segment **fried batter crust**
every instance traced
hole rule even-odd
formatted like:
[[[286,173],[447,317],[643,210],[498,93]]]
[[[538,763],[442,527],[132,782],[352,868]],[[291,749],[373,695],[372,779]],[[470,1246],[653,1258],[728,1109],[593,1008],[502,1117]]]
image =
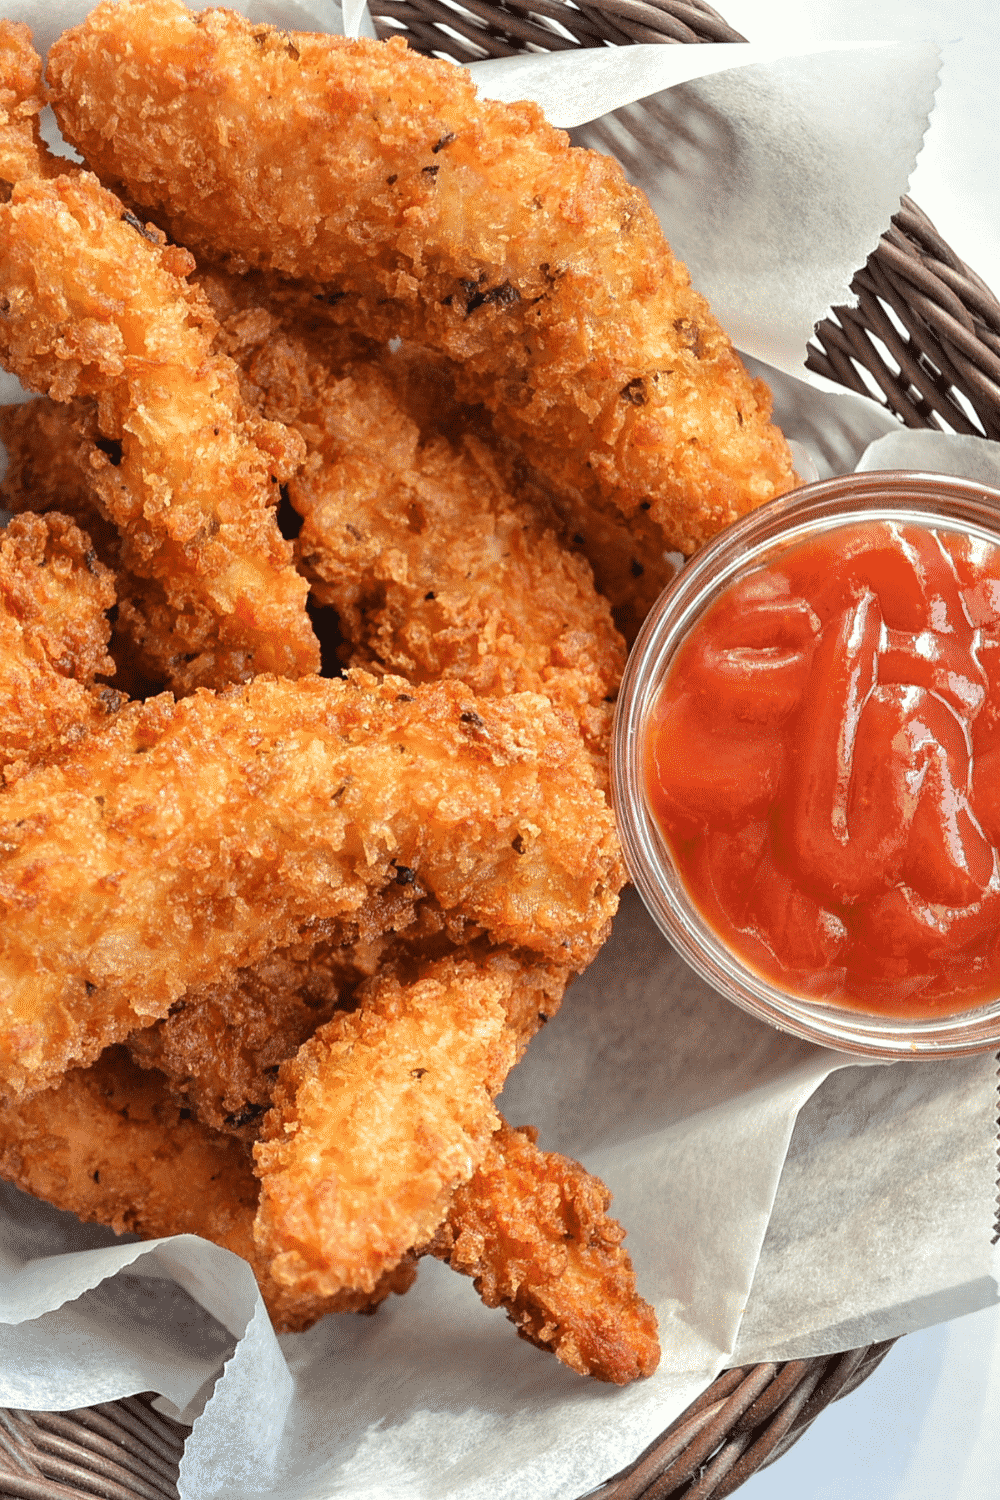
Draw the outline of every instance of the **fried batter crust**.
[[[365,1296],[296,1299],[272,1280],[255,1250],[252,1228],[259,1192],[248,1150],[233,1139],[218,1135],[185,1114],[171,1098],[161,1076],[140,1070],[120,1047],[114,1047],[89,1068],[70,1070],[56,1087],[19,1102],[0,1106],[0,1175],[29,1192],[86,1220],[107,1224],[118,1233],[133,1232],[148,1240],[191,1232],[235,1252],[250,1262],[277,1331],[299,1331],[330,1311],[370,1311],[391,1292],[404,1292],[415,1277],[415,1258],[407,1257]]]
[[[0,533],[0,779],[12,782],[31,765],[71,750],[90,730],[103,726],[124,701],[120,693],[95,681],[99,675],[115,671],[107,649],[111,629],[106,612],[115,604],[114,576],[96,558],[90,539],[66,516],[55,513],[42,517],[29,514],[14,518]]]
[[[23,23],[0,18],[0,182],[8,187],[26,177],[55,176],[67,170],[67,161],[54,158],[40,139],[39,116],[47,101],[42,76],[41,60],[33,47],[30,29]]]
[[[453,676],[487,697],[528,690],[542,693],[574,714],[592,752],[606,765],[612,708],[624,664],[624,646],[585,561],[564,546],[548,512],[510,492],[486,443],[467,433],[454,443],[427,423],[422,431],[410,414],[429,372],[419,360],[395,358],[373,347],[367,353],[333,348],[327,330],[310,331],[301,319],[281,320],[248,300],[248,285],[216,277],[203,281],[223,328],[224,349],[241,365],[263,415],[293,426],[306,442],[307,461],[287,486],[291,502],[305,520],[295,547],[316,599],[337,609],[343,635],[354,646],[350,664],[400,673],[418,682]]]
[[[523,1338],[551,1351],[572,1369],[618,1385],[655,1371],[660,1357],[654,1310],[637,1295],[632,1264],[623,1246],[624,1229],[606,1213],[611,1196],[604,1184],[571,1159],[536,1148],[537,1131],[530,1127],[512,1129],[502,1121],[474,1175],[454,1192],[446,1223],[429,1249],[454,1269],[474,1278],[476,1288],[488,1308],[504,1307]]]
[[[127,1044],[134,1061],[165,1073],[175,1093],[206,1124],[251,1143],[258,1137],[262,1116],[270,1106],[278,1069],[339,1008],[351,1008],[357,986],[375,973],[386,952],[413,948],[428,957],[445,953],[465,939],[467,925],[457,913],[444,914],[416,882],[392,885],[372,894],[351,917],[311,924],[297,942],[268,956],[253,967],[238,970],[232,979],[189,991],[162,1020],[129,1036]]]
[[[82,25],[66,32],[49,53],[49,77],[62,130],[102,177],[121,184],[184,244],[237,270],[270,267],[328,288],[344,319],[378,337],[398,335],[447,353],[459,365],[467,399],[485,402],[558,491],[608,498],[629,515],[645,501],[668,546],[689,552],[735,517],[796,483],[787,444],[770,422],[770,394],[749,378],[682,265],[673,256],[647,201],[610,157],[574,147],[529,103],[506,105],[478,98],[466,70],[412,53],[401,38],[386,43],[277,31],[219,9],[194,15],[178,0],[103,0]]]
[[[297,675],[319,667],[318,648],[305,612],[306,585],[292,567],[291,550],[279,533],[274,513],[279,481],[292,472],[302,457],[300,440],[278,425],[257,419],[243,408],[236,371],[228,360],[210,354],[216,327],[202,296],[185,281],[194,263],[187,251],[166,244],[159,232],[143,224],[88,174],[77,172],[48,179],[24,178],[0,207],[0,292],[6,309],[0,330],[0,356],[26,385],[64,402],[77,395],[97,397],[101,436],[121,448],[118,463],[96,448],[91,455],[91,481],[98,508],[122,533],[121,568],[150,583],[136,622],[151,676],[180,691],[244,680],[260,670]]]
[[[7,467],[0,485],[0,506],[16,515],[28,511],[45,514],[55,510],[68,515],[91,537],[101,560],[118,572],[120,568],[120,545],[116,529],[100,513],[90,480],[88,453],[99,437],[96,401],[80,398],[62,404],[44,396],[0,408],[0,438],[7,453]]]
[[[500,941],[525,947],[573,970],[587,964],[604,938],[624,878],[612,818],[575,725],[535,694],[480,700],[456,682],[417,686],[355,672],[346,681],[261,679],[217,697],[204,690],[176,704],[167,695],[128,707],[57,766],[30,769],[0,800],[0,916],[6,923],[0,962],[0,1092],[36,1088],[160,1016],[191,987],[218,981],[295,941],[309,923],[349,914],[393,881],[419,880],[445,911],[456,910]]]
[[[293,1294],[334,1295],[346,1288],[366,1292],[414,1246],[428,1242],[444,1219],[454,1188],[471,1177],[500,1121],[492,1102],[518,1056],[517,1037],[507,1021],[514,991],[524,983],[535,993],[530,964],[503,953],[477,962],[458,956],[425,967],[417,979],[405,983],[390,972],[379,975],[360,990],[357,1011],[337,1014],[281,1069],[274,1107],[266,1118],[254,1156],[262,1187],[254,1238],[273,1278]]]
[[[269,956],[253,968],[238,971],[232,980],[188,992],[165,1019],[132,1034],[126,1043],[135,1062],[165,1074],[178,1101],[190,1107],[201,1121],[252,1144],[259,1135],[262,1117],[270,1109],[280,1064],[290,1058],[336,1010],[357,1008],[359,986],[385,966],[401,979],[415,980],[422,965],[451,956],[513,967],[520,977],[503,999],[519,1057],[536,1031],[558,1011],[568,978],[566,968],[541,962],[529,953],[492,949],[485,936],[455,912],[446,913],[415,884],[390,886],[369,899],[354,917],[321,925],[322,939],[314,925],[300,942]]]

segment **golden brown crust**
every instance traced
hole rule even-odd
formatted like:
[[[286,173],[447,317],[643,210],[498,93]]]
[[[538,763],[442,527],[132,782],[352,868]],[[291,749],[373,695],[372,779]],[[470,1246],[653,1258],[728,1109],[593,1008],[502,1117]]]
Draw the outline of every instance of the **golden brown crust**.
[[[115,602],[115,578],[96,558],[90,538],[66,516],[54,513],[44,518],[29,514],[14,518],[0,533],[0,779],[12,782],[32,765],[68,752],[93,729],[103,726],[123,702],[122,695],[95,680],[115,668],[107,652],[111,629],[107,614]]]
[[[503,430],[529,446],[532,460],[560,492],[599,492],[629,515],[646,500],[669,545],[689,552],[728,521],[796,483],[786,443],[770,422],[766,391],[747,376],[709,310],[670,251],[648,203],[611,158],[574,147],[529,104],[504,105],[477,98],[467,71],[411,52],[400,38],[386,44],[272,30],[220,9],[194,16],[177,0],[128,0],[120,5],[101,4],[50,52],[49,73],[62,129],[99,173],[122,183],[185,244],[236,269],[271,268],[336,289],[344,318],[369,333],[409,338],[447,353],[461,368],[467,398],[489,404]]]
[[[0,1105],[0,1175],[29,1192],[86,1220],[107,1224],[118,1233],[134,1232],[146,1240],[191,1232],[210,1240],[250,1261],[277,1331],[298,1331],[330,1311],[370,1311],[391,1292],[404,1292],[415,1277],[415,1259],[409,1256],[365,1296],[296,1300],[273,1281],[255,1251],[252,1228],[259,1191],[248,1150],[231,1138],[216,1134],[195,1120],[171,1098],[161,1075],[139,1069],[119,1046],[108,1050],[90,1068],[70,1070],[55,1087],[16,1104]]]
[[[432,362],[348,344],[287,311],[282,320],[253,302],[253,286],[216,276],[202,280],[223,326],[223,348],[239,363],[261,414],[293,426],[305,441],[307,456],[301,471],[287,483],[291,502],[304,520],[295,548],[316,600],[336,609],[353,665],[399,673],[417,682],[453,676],[487,697],[522,691],[540,692],[572,713],[602,767],[606,764],[613,702],[624,665],[624,647],[585,560],[562,545],[549,509],[518,497],[506,484],[488,444],[468,431],[453,441],[440,430],[440,420],[417,423],[411,414],[437,372]]]
[[[185,281],[194,263],[189,254],[144,225],[87,173],[20,181],[0,210],[0,290],[6,307],[0,338],[2,358],[26,385],[63,402],[75,397],[97,397],[99,434],[121,450],[117,463],[98,447],[89,452],[89,485],[101,514],[114,523],[122,537],[121,569],[151,582],[150,597],[135,602],[144,620],[142,649],[155,668],[149,674],[181,691],[245,679],[257,670],[297,675],[318,667],[318,649],[305,613],[306,584],[297,575],[275,519],[278,480],[288,476],[302,456],[299,440],[277,424],[263,422],[244,410],[232,363],[209,354],[216,327],[204,299]]]
[[[502,1122],[474,1175],[454,1193],[445,1226],[429,1249],[456,1270],[473,1277],[477,1290],[488,1308],[504,1307],[522,1337],[555,1353],[561,1361],[578,1372],[621,1385],[654,1372],[660,1358],[654,1310],[636,1294],[634,1271],[623,1245],[624,1229],[606,1213],[611,1196],[604,1184],[566,1156],[538,1151],[534,1128],[512,1129]]]
[[[38,1088],[71,1063],[90,1060],[139,1024],[149,1024],[193,986],[216,982],[297,940],[306,924],[349,914],[394,881],[419,881],[441,906],[490,931],[495,941],[525,946],[573,970],[589,961],[604,938],[623,878],[612,818],[575,726],[535,695],[479,700],[455,682],[420,686],[353,673],[347,681],[259,679],[218,698],[204,691],[175,704],[168,695],[122,709],[109,730],[93,735],[59,765],[31,770],[5,795],[0,822],[0,911],[8,933],[0,958],[0,1076],[3,1091]]]
[[[120,564],[117,530],[99,512],[90,480],[88,455],[99,436],[96,401],[87,397],[60,404],[45,396],[0,408],[0,437],[7,455],[7,468],[0,485],[0,506],[16,515],[28,511],[44,514],[56,510],[68,515],[91,536],[102,560],[117,571]]]
[[[27,177],[54,176],[67,169],[67,163],[52,156],[42,141],[39,132],[39,116],[47,101],[42,76],[41,60],[33,48],[30,29],[24,23],[1,19],[0,24],[0,185],[5,193],[13,184]]]
[[[503,953],[476,960],[460,955],[423,967],[416,978],[402,981],[389,970],[360,988],[355,1011],[337,1014],[281,1068],[274,1107],[266,1118],[254,1153],[262,1190],[255,1230],[256,1243],[274,1278],[294,1294],[334,1295],[345,1289],[369,1291],[409,1248],[428,1242],[444,1219],[454,1189],[472,1175],[500,1121],[492,1102],[518,1056],[517,1037],[508,1023],[508,1013],[522,1008],[512,996],[522,985],[535,992],[531,961]]]

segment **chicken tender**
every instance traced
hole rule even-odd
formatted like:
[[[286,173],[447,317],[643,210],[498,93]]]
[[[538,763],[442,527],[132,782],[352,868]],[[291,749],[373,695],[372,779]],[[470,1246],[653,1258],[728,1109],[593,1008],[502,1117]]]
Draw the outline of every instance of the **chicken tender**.
[[[30,766],[72,749],[90,730],[104,726],[124,701],[122,694],[96,680],[115,669],[107,649],[111,630],[107,613],[115,603],[114,577],[96,558],[89,538],[67,516],[52,514],[44,518],[28,514],[15,518],[0,533],[0,781],[13,781]]]
[[[55,177],[26,176],[15,183],[9,201],[0,204],[0,295],[6,312],[0,326],[0,358],[29,387],[64,402],[75,396],[97,397],[99,431],[112,453],[94,451],[91,478],[98,506],[122,534],[121,568],[150,584],[136,621],[150,676],[180,691],[241,680],[264,670],[295,676],[319,668],[319,651],[305,612],[306,583],[298,577],[274,516],[279,486],[302,457],[300,443],[282,427],[255,419],[242,405],[236,371],[229,361],[210,353],[216,327],[204,300],[186,281],[194,259],[141,222],[88,174],[75,171]]]
[[[50,50],[49,75],[61,128],[102,178],[120,184],[180,242],[236,271],[269,267],[324,289],[346,321],[377,337],[400,336],[446,353],[460,369],[466,398],[490,407],[500,430],[515,438],[559,493],[610,500],[629,516],[645,502],[668,547],[689,552],[727,523],[796,483],[787,444],[770,422],[770,393],[749,377],[666,241],[647,201],[612,158],[572,146],[533,106],[480,100],[466,70],[412,53],[401,38],[386,43],[274,30],[222,9],[193,14],[178,0],[106,0]]]
[[[254,1155],[262,1186],[255,1232],[257,1246],[275,1280],[293,1295],[334,1296],[346,1289],[367,1292],[413,1247],[429,1242],[445,1217],[454,1189],[472,1174],[500,1123],[493,1102],[517,1056],[516,1036],[507,1021],[511,992],[531,969],[501,954],[498,962],[450,958],[425,968],[417,979],[407,983],[388,972],[363,987],[356,1012],[335,1015],[281,1070],[274,1108],[266,1118]]]
[[[605,1185],[567,1157],[538,1151],[534,1128],[512,1129],[503,1121],[472,1177],[454,1193],[446,1222],[430,1249],[454,1269],[475,1278],[475,1287],[488,1308],[504,1307],[522,1337],[554,1354],[572,1369],[619,1385],[652,1373],[660,1361],[654,1310],[637,1295],[631,1260],[623,1247],[624,1229],[606,1213],[611,1197]]]
[[[390,883],[420,882],[444,910],[456,909],[500,943],[523,946],[573,970],[587,964],[605,936],[624,877],[612,818],[575,725],[535,694],[481,700],[455,682],[417,686],[354,672],[347,681],[259,679],[219,697],[206,691],[175,704],[168,694],[127,708],[57,765],[32,769],[0,798],[0,916],[6,927],[0,962],[0,1095],[42,1087],[72,1063],[86,1062],[139,1025],[150,1024],[193,987],[219,981],[296,941],[307,924],[350,914]]]
[[[41,60],[33,48],[30,29],[23,23],[0,18],[0,181],[9,187],[26,177],[55,176],[67,170],[68,162],[55,159],[41,139],[38,118],[47,101],[42,76]]]
[[[391,1292],[404,1292],[415,1277],[415,1258],[407,1257],[365,1296],[296,1300],[270,1278],[254,1247],[252,1228],[259,1192],[249,1151],[234,1140],[214,1133],[179,1110],[158,1074],[139,1070],[121,1047],[110,1048],[91,1068],[70,1070],[56,1087],[14,1104],[0,1105],[0,1175],[36,1196],[89,1221],[107,1224],[118,1233],[134,1232],[146,1240],[191,1232],[214,1242],[249,1260],[277,1330],[298,1331],[328,1312],[371,1310]]]
[[[357,987],[374,974],[387,954],[396,960],[411,949],[425,957],[442,956],[465,941],[467,925],[458,913],[443,913],[415,880],[402,885],[395,882],[368,897],[358,911],[345,918],[309,925],[295,944],[270,954],[253,967],[238,970],[231,980],[193,989],[173,1005],[167,1017],[130,1035],[126,1044],[136,1063],[162,1071],[179,1101],[190,1107],[202,1122],[251,1143],[258,1137],[262,1115],[270,1108],[278,1069],[338,1008],[352,1008]]]
[[[414,403],[407,388],[425,383],[422,364],[377,354],[332,359],[327,331],[287,328],[261,307],[235,308],[224,318],[223,296],[241,291],[216,279],[206,287],[223,327],[226,350],[239,362],[264,414],[293,426],[306,442],[307,461],[287,486],[291,503],[305,520],[295,546],[315,599],[336,609],[353,665],[399,673],[417,682],[453,676],[487,697],[530,690],[571,711],[602,767],[606,764],[613,702],[624,665],[624,646],[585,561],[565,547],[553,530],[551,514],[509,492],[486,443],[467,433],[455,443],[430,427],[422,431],[409,413]]]
[[[119,574],[121,563],[118,530],[100,513],[91,481],[89,454],[101,439],[97,421],[97,402],[89,398],[60,403],[48,397],[41,397],[0,408],[0,438],[7,455],[7,467],[0,484],[0,506],[13,514],[59,512],[70,516],[91,538],[100,560]],[[113,444],[105,445],[118,456]]]

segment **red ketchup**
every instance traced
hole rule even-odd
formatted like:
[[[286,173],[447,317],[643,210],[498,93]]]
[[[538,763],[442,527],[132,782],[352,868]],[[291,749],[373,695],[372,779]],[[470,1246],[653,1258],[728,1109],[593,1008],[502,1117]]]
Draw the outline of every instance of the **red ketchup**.
[[[1000,547],[957,533],[889,522],[847,524],[796,545],[724,590],[679,648],[647,727],[646,776],[650,802],[692,900],[726,945],[773,985],[801,996],[869,1012],[916,1018],[970,1008],[1000,994]]]

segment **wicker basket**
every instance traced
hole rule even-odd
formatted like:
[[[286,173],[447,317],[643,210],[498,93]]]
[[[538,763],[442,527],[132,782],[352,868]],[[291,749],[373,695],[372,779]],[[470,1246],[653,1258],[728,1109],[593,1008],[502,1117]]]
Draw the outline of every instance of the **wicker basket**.
[[[805,365],[849,389],[879,400],[908,425],[1000,438],[1000,301],[945,243],[916,205],[908,199],[851,287],[859,307],[838,307],[818,325]],[[604,1500],[720,1500],[786,1451],[830,1402],[849,1394],[878,1367],[894,1340],[838,1355],[728,1369],[633,1463],[592,1493]],[[524,0],[369,0],[379,36],[403,35],[416,51],[470,61],[519,53],[648,42],[675,44],[745,41],[703,0]],[[110,1500],[177,1500],[177,1475],[187,1429],[154,1412],[148,1394],[67,1413],[0,1411],[0,1500],[80,1500],[97,1495]]]

